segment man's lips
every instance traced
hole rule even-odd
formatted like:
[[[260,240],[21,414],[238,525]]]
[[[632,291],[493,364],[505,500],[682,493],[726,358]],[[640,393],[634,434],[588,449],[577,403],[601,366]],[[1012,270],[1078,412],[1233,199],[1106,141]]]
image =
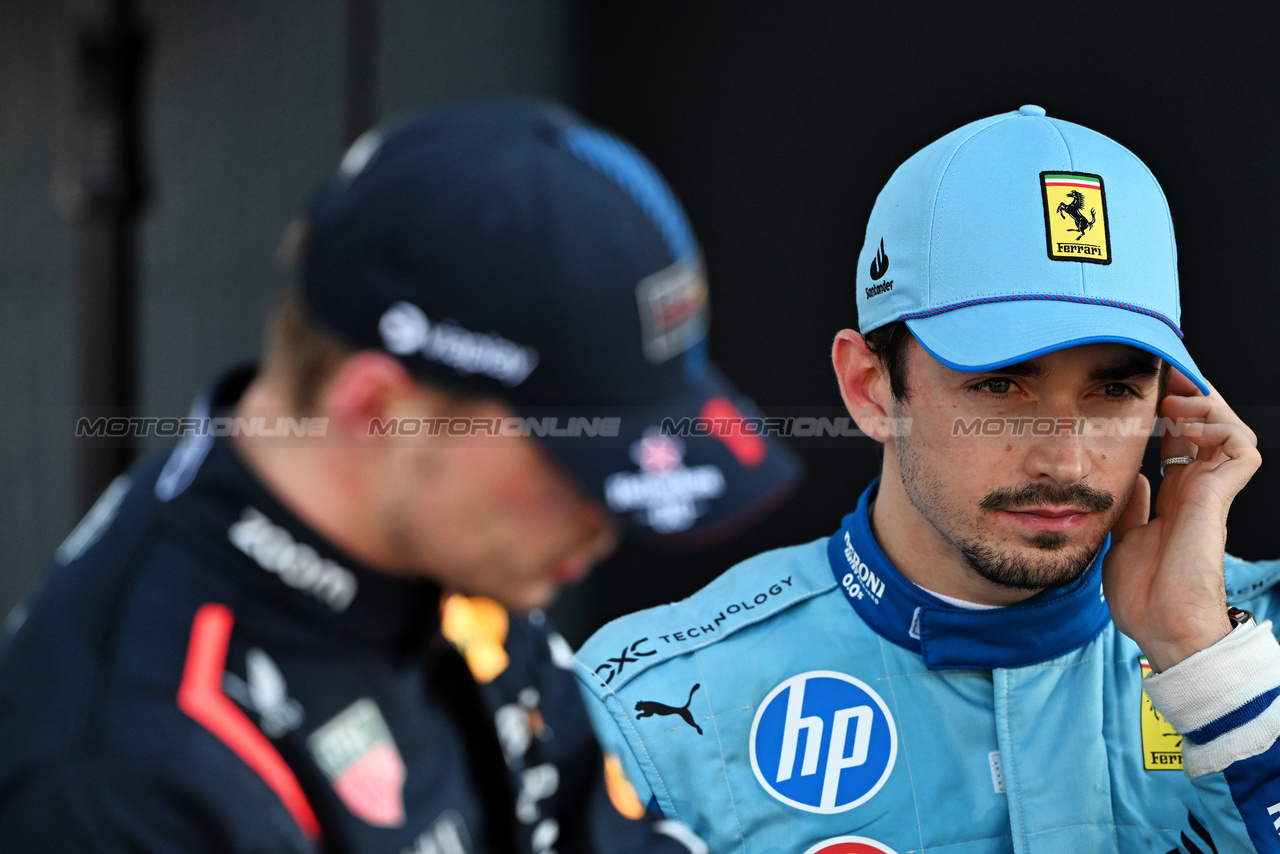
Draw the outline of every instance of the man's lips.
[[[1073,507],[1038,507],[997,511],[1000,517],[1017,525],[1039,530],[1068,531],[1084,526],[1088,522],[1091,512]]]

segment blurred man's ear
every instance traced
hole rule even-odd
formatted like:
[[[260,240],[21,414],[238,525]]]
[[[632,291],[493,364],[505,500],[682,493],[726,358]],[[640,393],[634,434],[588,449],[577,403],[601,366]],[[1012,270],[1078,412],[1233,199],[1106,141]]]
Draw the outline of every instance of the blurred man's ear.
[[[342,362],[320,391],[320,409],[328,416],[340,435],[351,439],[376,438],[378,431],[370,428],[378,421],[385,423],[394,418],[409,416],[424,417],[424,409],[432,396],[419,385],[400,362],[388,354],[373,350],[363,350],[355,353]]]

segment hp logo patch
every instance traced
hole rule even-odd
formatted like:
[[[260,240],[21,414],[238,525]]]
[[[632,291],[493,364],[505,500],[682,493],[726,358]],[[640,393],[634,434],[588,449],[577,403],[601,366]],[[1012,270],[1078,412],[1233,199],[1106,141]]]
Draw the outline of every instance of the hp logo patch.
[[[804,854],[897,854],[893,850],[874,840],[863,837],[855,837],[847,836],[828,839],[818,843],[807,850]]]
[[[791,677],[774,688],[759,706],[751,729],[750,744],[752,766],[759,783],[775,798],[791,806],[810,812],[830,814],[846,811],[869,800],[889,778],[896,757],[897,735],[893,719],[883,700],[866,684],[846,674],[832,671],[812,671]]]

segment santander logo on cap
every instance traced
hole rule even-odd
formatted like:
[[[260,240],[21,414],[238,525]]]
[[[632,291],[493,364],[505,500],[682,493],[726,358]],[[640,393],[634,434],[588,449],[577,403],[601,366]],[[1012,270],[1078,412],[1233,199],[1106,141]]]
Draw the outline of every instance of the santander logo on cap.
[[[516,386],[525,381],[538,364],[539,356],[535,348],[510,341],[495,334],[477,333],[466,329],[452,321],[431,322],[419,306],[400,300],[393,304],[380,318],[379,329],[385,348],[391,353],[402,356],[418,353],[428,360],[450,366],[463,375],[478,374],[489,376],[508,386]]]

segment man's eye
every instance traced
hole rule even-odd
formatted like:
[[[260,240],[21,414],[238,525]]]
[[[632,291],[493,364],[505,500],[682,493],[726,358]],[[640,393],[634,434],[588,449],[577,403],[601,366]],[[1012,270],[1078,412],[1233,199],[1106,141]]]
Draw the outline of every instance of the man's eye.
[[[1134,389],[1127,385],[1119,383],[1110,383],[1102,386],[1101,391],[1104,396],[1118,398],[1128,396],[1136,393]]]
[[[974,387],[975,389],[988,392],[994,394],[1006,394],[1012,390],[1012,380],[1005,378],[992,378],[977,383]]]

